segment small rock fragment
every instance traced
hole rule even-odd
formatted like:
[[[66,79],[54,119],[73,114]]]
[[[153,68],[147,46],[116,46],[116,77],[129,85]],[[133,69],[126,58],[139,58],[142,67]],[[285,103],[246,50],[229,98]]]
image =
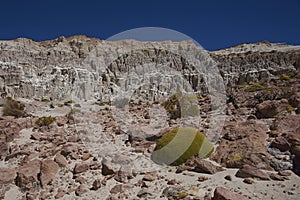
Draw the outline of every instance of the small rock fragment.
[[[54,159],[55,162],[61,167],[66,167],[68,163],[66,159],[63,155],[59,154],[57,154]]]
[[[74,168],[74,173],[77,174],[87,171],[89,168],[89,164],[85,163],[77,163]]]
[[[245,178],[243,181],[244,183],[249,184],[253,184],[254,182],[254,180],[250,178]]]
[[[224,178],[225,180],[232,181],[232,179],[231,175],[226,175]]]

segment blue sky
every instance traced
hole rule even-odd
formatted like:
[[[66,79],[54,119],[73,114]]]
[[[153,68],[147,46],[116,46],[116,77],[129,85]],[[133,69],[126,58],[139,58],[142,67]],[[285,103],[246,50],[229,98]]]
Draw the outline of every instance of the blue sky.
[[[254,0],[248,1],[244,0],[186,0],[182,1],[152,0],[143,1],[127,0],[120,1],[112,0],[108,1],[92,0],[73,1],[55,0],[48,1],[26,0],[21,1],[11,0],[1,0],[0,7],[0,39],[13,39],[19,37],[27,37],[37,41],[55,38],[62,35],[67,36],[79,34],[105,39],[120,32],[135,28],[144,27],[161,27],[175,30],[187,35],[194,39],[206,49],[213,50],[231,46],[241,43],[257,42],[264,40],[268,40],[272,42],[284,42],[290,44],[300,44],[300,0]]]

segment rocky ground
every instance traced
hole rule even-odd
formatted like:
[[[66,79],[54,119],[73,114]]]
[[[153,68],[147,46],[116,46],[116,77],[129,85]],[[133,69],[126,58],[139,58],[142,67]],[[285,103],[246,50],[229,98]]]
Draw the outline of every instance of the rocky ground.
[[[61,37],[53,40],[38,42],[24,38],[0,42],[0,199],[215,199],[299,199],[300,193],[300,73],[300,46],[264,42],[242,45],[209,53],[190,41],[175,42],[104,41],[83,36],[74,36],[69,38]],[[199,128],[215,146],[213,154],[207,159],[193,157],[181,166],[159,166],[151,160],[151,154],[155,150],[156,142],[164,133],[178,126],[189,126]],[[222,105],[222,100],[227,101],[224,111]],[[132,90],[136,91],[129,96],[125,93]]]
[[[129,123],[121,113],[116,113],[111,105],[103,103],[87,101],[82,102],[70,101],[40,100],[20,98],[16,99],[25,105],[26,114],[21,113],[19,117],[7,116],[0,116],[0,199],[11,199],[215,199],[299,199],[300,191],[300,73],[296,71],[262,79],[257,82],[248,82],[227,87],[227,103],[225,123],[220,137],[215,143],[215,150],[209,159],[191,158],[182,166],[159,166],[151,161],[151,153],[154,149],[156,141],[164,131],[181,124],[179,119],[171,119],[164,113],[160,102],[130,104],[129,112],[133,115],[130,128],[126,131],[123,126]],[[210,112],[210,100],[208,96],[203,95],[197,99],[202,117],[200,123],[204,133],[209,127],[209,119],[204,116]],[[0,104],[3,111],[7,100],[2,98]]]

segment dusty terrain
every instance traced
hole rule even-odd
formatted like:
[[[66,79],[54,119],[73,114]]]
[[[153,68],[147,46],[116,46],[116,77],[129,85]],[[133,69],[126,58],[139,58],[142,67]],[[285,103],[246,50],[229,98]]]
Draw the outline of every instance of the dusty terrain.
[[[118,52],[117,61],[106,63],[108,70],[103,75],[101,70],[97,72],[97,66],[105,63],[91,65],[93,59],[87,54],[99,45],[105,50],[96,53],[104,57],[115,51],[122,51],[121,45],[127,46],[129,42],[104,43],[100,40],[77,36],[73,38],[60,38],[56,40],[39,43],[25,39],[1,42],[0,67],[1,93],[0,106],[1,110],[0,127],[0,199],[279,199],[299,199],[300,193],[300,96],[299,47],[266,43],[244,45],[214,52],[201,52],[213,60],[224,82],[224,110],[214,109],[223,102],[215,104],[213,97],[207,93],[207,87],[200,81],[206,74],[195,75],[195,67],[175,54],[153,50],[135,52],[126,56]],[[180,72],[191,86],[181,86],[181,92],[194,91],[197,98],[192,101],[197,104],[196,115],[191,116],[175,115],[169,115],[172,111],[161,106],[176,90],[170,89],[168,83],[177,84],[178,80],[168,79],[160,81],[155,89],[148,86],[137,88],[125,105],[121,107],[120,99],[111,102],[108,97],[117,96],[123,89],[135,84],[133,78],[140,69],[134,65],[136,71],[131,74],[126,69],[136,63],[150,71],[152,58],[157,58],[155,66],[171,65],[175,69]],[[181,166],[166,166],[158,165],[151,160],[151,155],[159,138],[167,131],[178,126],[191,126],[200,129],[215,146],[215,152],[207,159],[193,157]],[[176,44],[153,44],[154,49],[159,45],[171,45],[171,48],[190,49],[193,45],[184,42]],[[18,109],[9,114],[4,110],[8,103]],[[117,79],[126,73],[132,82],[125,83]],[[214,130],[214,116],[220,116],[218,127]],[[165,96],[154,96],[159,92],[170,92]],[[143,43],[133,42],[138,48],[145,47]],[[179,74],[169,72],[175,77]],[[147,50],[152,44],[146,44]]]

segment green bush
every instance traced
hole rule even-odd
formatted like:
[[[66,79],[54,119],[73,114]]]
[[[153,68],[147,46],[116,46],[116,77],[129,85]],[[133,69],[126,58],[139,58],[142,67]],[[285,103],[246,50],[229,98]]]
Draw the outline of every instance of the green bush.
[[[166,101],[161,104],[165,109],[169,115],[170,119],[176,119],[181,117],[194,116],[198,116],[200,112],[198,106],[198,102],[200,99],[200,97],[194,94],[185,94],[185,95],[181,92],[177,92],[177,93],[168,98]]]
[[[183,127],[181,128],[176,128],[166,133],[158,140],[154,151],[151,156],[151,159],[155,162],[159,164],[175,165],[179,165],[185,163],[190,157],[194,156],[198,156],[202,158],[206,158],[210,156],[214,149],[212,143],[208,141],[206,137],[198,130],[194,128],[188,127]]]
[[[257,83],[258,84],[252,84],[254,85],[248,86],[245,90],[246,92],[250,92],[257,91],[265,89],[264,88],[262,85]]]
[[[25,107],[25,105],[21,103],[20,102],[15,100],[10,97],[7,97],[5,102],[3,106],[3,116],[7,116],[22,117],[26,116]]]
[[[165,109],[169,115],[170,119],[176,119],[181,117],[181,112],[179,102],[178,95],[176,94],[174,95],[173,95],[166,100],[166,101],[161,104]]]
[[[52,101],[51,100],[44,98],[43,97],[42,102],[48,103]]]
[[[47,116],[49,117],[41,117],[36,120],[35,124],[40,127],[44,126],[48,126],[54,122],[55,122],[55,118],[51,116]]]

